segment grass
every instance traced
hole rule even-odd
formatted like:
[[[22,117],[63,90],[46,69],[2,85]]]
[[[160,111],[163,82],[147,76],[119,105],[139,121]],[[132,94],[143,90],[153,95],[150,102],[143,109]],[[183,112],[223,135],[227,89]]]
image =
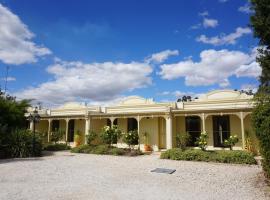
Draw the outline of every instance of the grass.
[[[126,156],[136,156],[144,154],[141,151],[137,150],[132,150],[124,148],[122,148],[112,147],[108,145],[103,144],[101,145],[82,145],[71,149],[71,152],[74,153],[83,153],[90,154],[107,155]]]
[[[220,163],[224,163],[245,164],[257,164],[256,160],[254,158],[253,154],[248,152],[239,150],[240,151],[230,151],[226,150],[214,151],[206,151],[190,149],[184,150],[184,151],[178,148],[174,148],[166,151],[161,154],[160,158],[163,159],[181,160],[194,161],[216,162]]]

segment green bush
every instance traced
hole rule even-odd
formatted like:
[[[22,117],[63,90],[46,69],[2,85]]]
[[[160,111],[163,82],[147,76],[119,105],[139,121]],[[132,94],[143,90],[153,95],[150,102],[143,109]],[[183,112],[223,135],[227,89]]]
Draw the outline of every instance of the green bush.
[[[65,135],[65,131],[60,129],[58,130],[54,130],[56,131],[51,132],[51,137],[50,137],[52,142],[56,143],[55,144],[61,140],[62,140],[64,135]]]
[[[130,149],[131,146],[138,145],[139,141],[139,138],[137,130],[131,130],[133,131],[129,131],[129,132],[124,134],[123,141],[124,142],[129,146]]]
[[[238,139],[237,135],[232,136],[232,134],[229,138],[224,141],[224,144],[225,146],[230,148],[231,151],[233,148],[233,146],[237,145],[235,144],[238,143],[239,139]]]
[[[45,149],[43,150],[52,151],[56,151],[69,150],[70,148],[71,147],[66,144],[49,144],[43,148]]]
[[[33,138],[33,134],[31,131],[22,129],[16,129],[9,133],[5,133],[1,132],[0,137],[1,135],[1,144],[0,151],[1,153],[0,158],[7,158],[11,157],[13,158],[18,157],[22,158],[23,157],[37,156],[41,156],[42,152],[42,141],[41,137],[37,134],[35,134],[35,138]],[[34,149],[34,153],[33,150],[33,143],[35,148]]]
[[[96,132],[95,132],[91,130],[89,130],[88,134],[86,136],[86,143],[89,145],[91,145],[93,141],[96,141],[94,140],[98,137],[97,136]]]
[[[74,153],[82,153],[91,154],[108,155],[120,155],[133,156],[142,155],[142,152],[138,150],[133,150],[120,148],[109,146],[111,145],[82,145],[71,149],[71,152]]]
[[[184,151],[180,149],[176,148],[165,151],[161,154],[160,158],[164,159],[181,160],[186,160],[212,162],[228,163],[243,164],[256,164],[256,161],[251,153],[244,151],[228,151],[224,150],[216,151],[206,151],[190,149]]]
[[[106,144],[111,145],[113,144],[117,144],[118,139],[120,139],[122,135],[122,133],[120,129],[115,125],[111,126],[113,127],[107,126],[103,127],[102,129],[101,136],[100,136],[103,143]]]
[[[181,149],[184,150],[186,149],[187,145],[188,144],[190,140],[190,136],[188,132],[184,132],[186,133],[181,133],[176,135],[176,146]]]
[[[208,134],[206,132],[202,132],[200,136],[197,140],[196,143],[199,147],[200,149],[201,147],[201,150],[205,151],[207,146]]]

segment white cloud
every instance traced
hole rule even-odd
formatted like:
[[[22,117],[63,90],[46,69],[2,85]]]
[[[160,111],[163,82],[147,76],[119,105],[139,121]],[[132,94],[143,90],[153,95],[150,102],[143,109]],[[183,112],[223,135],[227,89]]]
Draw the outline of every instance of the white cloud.
[[[1,80],[6,81],[6,80],[9,81],[16,81],[16,78],[14,77],[6,77],[8,78],[3,77],[2,79],[1,77]]]
[[[52,52],[48,48],[41,46],[36,45],[32,40],[34,35],[28,28],[20,19],[17,15],[13,14],[10,10],[0,4],[0,22],[1,26],[0,31],[0,60],[7,64],[13,64],[18,65],[20,64],[36,62],[38,57],[50,54]]]
[[[179,55],[179,51],[177,50],[166,50],[153,54],[145,59],[146,62],[148,63],[152,62],[157,63],[161,63],[168,59],[171,56],[175,56]]]
[[[230,85],[228,78],[231,76],[236,75],[237,77],[244,76],[257,77],[260,75],[261,69],[258,65],[254,65],[255,59],[254,52],[257,52],[254,50],[249,54],[244,53],[240,51],[231,51],[224,49],[219,51],[212,49],[209,50],[205,50],[200,53],[200,61],[196,62],[192,60],[186,60],[173,64],[165,64],[161,65],[161,70],[159,73],[163,79],[171,80],[183,77],[185,78],[185,84],[189,86],[206,86],[215,84],[219,84],[221,88],[222,87],[226,87]]]
[[[249,91],[253,91],[251,92],[256,93],[258,89],[258,86],[255,84],[245,84],[241,85],[241,90],[247,91],[248,92]]]
[[[18,97],[21,98],[35,99],[49,105],[60,104],[71,101],[85,101],[90,102],[111,101],[119,97],[124,92],[133,90],[133,89],[145,87],[152,83],[152,79],[150,76],[152,72],[152,68],[149,64],[136,62],[124,63],[115,63],[111,62],[97,63],[67,62],[57,60],[58,62],[48,67],[47,71],[54,76],[54,80],[43,83],[35,87],[31,87],[14,94]]]
[[[214,27],[218,26],[218,20],[215,19],[205,18],[203,20],[203,27],[206,28],[216,28]]]
[[[210,38],[204,35],[200,35],[197,39],[196,37],[196,41],[201,42],[207,44],[211,44],[216,46],[223,45],[235,44],[237,39],[238,39],[244,35],[249,34],[253,33],[252,32],[250,28],[245,28],[240,27],[236,28],[235,32],[227,35],[223,35],[211,37]]]
[[[241,12],[249,14],[253,12],[250,7],[250,5],[251,4],[247,3],[246,4],[238,8],[238,11]]]

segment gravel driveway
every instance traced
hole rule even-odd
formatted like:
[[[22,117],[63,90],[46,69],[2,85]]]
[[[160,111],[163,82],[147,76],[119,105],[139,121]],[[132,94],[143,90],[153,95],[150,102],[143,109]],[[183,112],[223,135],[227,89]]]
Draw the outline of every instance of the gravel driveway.
[[[164,160],[160,160],[157,155],[151,155],[136,157],[127,157],[105,156],[81,154],[72,154],[68,152],[59,152],[52,155],[39,158],[2,160],[0,163],[0,199],[7,200],[16,199],[43,199],[45,200],[62,199],[66,200],[71,199],[89,200],[96,199],[150,199],[160,200],[165,199],[233,199],[258,200],[269,199],[265,195],[269,190],[264,183],[259,166],[250,166],[194,162]],[[175,173],[170,175],[149,172],[153,169],[158,167],[171,168],[176,169]]]

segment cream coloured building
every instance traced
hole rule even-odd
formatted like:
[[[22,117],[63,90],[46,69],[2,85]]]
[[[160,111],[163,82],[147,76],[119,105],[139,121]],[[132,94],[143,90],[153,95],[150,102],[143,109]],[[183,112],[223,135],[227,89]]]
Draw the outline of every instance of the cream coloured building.
[[[245,138],[248,134],[250,138],[255,139],[251,124],[252,96],[237,91],[227,90],[217,90],[204,95],[197,99],[185,102],[174,102],[162,103],[154,102],[153,99],[146,99],[136,96],[132,96],[124,99],[117,105],[105,107],[95,106],[87,106],[74,103],[68,103],[58,108],[52,109],[43,109],[38,111],[41,116],[41,120],[36,126],[38,131],[48,134],[46,139],[50,140],[50,134],[52,130],[61,129],[65,131],[65,140],[72,144],[74,140],[74,133],[79,130],[84,136],[91,130],[99,133],[104,126],[115,124],[124,132],[131,130],[137,129],[140,136],[146,132],[149,134],[149,141],[154,151],[173,148],[176,144],[176,134],[188,132],[191,136],[190,146],[195,146],[195,141],[201,132],[207,132],[209,137],[208,142],[208,149],[223,149],[223,141],[231,135],[237,135],[240,140],[234,149],[241,149],[245,147]],[[139,141],[143,146],[143,140]],[[120,141],[118,145],[124,145]]]

